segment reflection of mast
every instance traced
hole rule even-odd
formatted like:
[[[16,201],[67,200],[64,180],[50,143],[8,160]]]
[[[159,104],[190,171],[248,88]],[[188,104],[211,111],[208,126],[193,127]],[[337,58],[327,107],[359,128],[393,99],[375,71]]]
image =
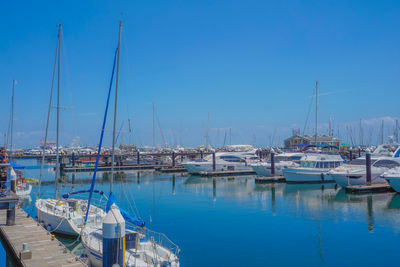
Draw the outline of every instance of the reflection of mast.
[[[271,190],[271,196],[272,200],[271,198],[272,202],[271,200],[272,206],[272,213],[274,217],[276,214],[276,209],[275,211],[276,205],[275,196],[276,198],[275,190],[276,192],[275,187],[275,186],[273,183]]]
[[[173,174],[172,177],[172,194],[175,195],[176,194],[175,191],[175,174]]]
[[[213,201],[216,201],[216,178],[213,178]]]
[[[321,223],[319,218],[318,221],[318,243],[319,253],[320,259],[323,264],[324,261],[323,253],[322,240],[322,236]]]
[[[368,225],[368,229],[372,234],[374,230],[374,223],[373,206],[373,201],[372,196],[368,196],[367,199],[367,207]]]

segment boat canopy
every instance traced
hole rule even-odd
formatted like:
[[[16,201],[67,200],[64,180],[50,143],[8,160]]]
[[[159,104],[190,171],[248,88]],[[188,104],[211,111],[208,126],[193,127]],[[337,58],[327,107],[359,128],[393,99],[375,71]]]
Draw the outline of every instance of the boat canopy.
[[[10,161],[10,163],[12,167],[12,168],[17,169],[25,169],[25,166],[18,164],[13,161]]]

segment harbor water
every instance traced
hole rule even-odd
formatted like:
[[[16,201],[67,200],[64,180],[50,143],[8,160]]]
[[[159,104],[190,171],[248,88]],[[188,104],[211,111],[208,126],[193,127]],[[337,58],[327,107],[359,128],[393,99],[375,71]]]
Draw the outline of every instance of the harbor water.
[[[253,176],[222,178],[205,178],[183,174],[163,174],[151,171],[131,171],[118,174],[114,184],[114,191],[119,205],[125,209],[136,211],[145,222],[148,228],[165,234],[181,248],[180,261],[182,267],[225,266],[291,266],[295,265],[316,266],[358,265],[367,266],[393,265],[400,261],[398,250],[400,242],[400,196],[394,193],[355,195],[348,194],[342,189],[334,184],[256,184]],[[64,183],[59,185],[59,194],[89,188],[92,173],[68,173]],[[41,189],[45,196],[53,197],[55,190],[53,165],[45,167],[44,182]],[[23,171],[25,177],[38,179],[40,171],[39,164],[36,160],[19,160],[18,163],[29,167]],[[109,177],[108,173],[99,173],[95,188],[109,193]],[[24,200],[24,208],[31,216],[35,216],[34,202],[38,187],[34,186],[30,198]],[[1,265],[9,261],[5,249],[0,248]],[[79,244],[70,247],[77,254],[81,252]],[[73,243],[75,239],[61,238],[66,245]]]

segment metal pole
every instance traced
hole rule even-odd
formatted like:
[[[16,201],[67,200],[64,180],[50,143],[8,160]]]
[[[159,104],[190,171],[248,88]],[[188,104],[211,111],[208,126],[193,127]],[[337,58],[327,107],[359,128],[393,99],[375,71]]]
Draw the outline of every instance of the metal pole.
[[[119,28],[119,32],[118,47],[117,52],[118,50],[117,57],[117,63],[116,84],[115,98],[114,113],[113,132],[112,147],[112,151],[111,170],[111,171],[110,192],[114,191],[113,190],[114,170],[115,152],[116,131],[117,110],[118,100],[118,95],[119,75],[120,55],[120,45],[121,39],[122,21],[120,21]]]
[[[350,155],[349,156],[349,160],[352,161],[353,157],[352,148],[350,147],[349,151]]]
[[[317,145],[318,131],[317,129],[318,125],[318,81],[316,81],[316,106],[315,123],[315,145]]]
[[[214,151],[212,155],[214,156],[212,156],[213,164],[213,172],[217,171],[216,170],[216,162],[215,153]]]
[[[172,167],[175,167],[175,152],[173,151],[171,156],[172,158]]]
[[[371,154],[368,148],[366,151],[366,183],[367,185],[371,185]]]
[[[140,153],[141,152],[137,151],[137,165],[141,164],[140,163]]]
[[[56,164],[55,185],[55,198],[57,198],[58,182],[59,177],[60,173],[59,151],[59,137],[60,117],[60,90],[61,70],[61,42],[62,26],[63,25],[59,24],[58,42],[58,48],[59,46],[58,53],[58,73],[57,104],[57,116],[56,137]]]
[[[273,149],[271,149],[271,175],[272,177],[275,176],[275,164],[274,155],[275,153]]]
[[[155,107],[153,102],[152,104],[152,108],[153,114],[151,115],[153,115],[152,119],[153,135],[153,147],[155,147]]]

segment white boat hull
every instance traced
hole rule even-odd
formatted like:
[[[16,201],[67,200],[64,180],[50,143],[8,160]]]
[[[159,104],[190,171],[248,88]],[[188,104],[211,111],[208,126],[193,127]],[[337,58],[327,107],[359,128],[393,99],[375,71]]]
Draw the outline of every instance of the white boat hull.
[[[331,183],[335,182],[333,178],[330,174],[328,174],[329,169],[319,169],[315,168],[311,169],[292,168],[288,168],[283,170],[284,175],[287,183]]]
[[[331,173],[331,175],[336,182],[339,186],[344,187],[351,185],[365,185],[366,183],[366,174],[357,174],[337,173]],[[386,180],[380,177],[380,173],[372,173],[371,176],[371,183],[374,184],[387,184]]]
[[[385,179],[394,190],[398,193],[400,193],[400,175],[398,176],[385,176]]]
[[[37,215],[40,223],[43,223],[46,229],[53,231],[57,233],[72,236],[78,236],[79,232],[74,229],[68,219],[64,217],[59,216],[43,211],[42,210],[37,208]]]

